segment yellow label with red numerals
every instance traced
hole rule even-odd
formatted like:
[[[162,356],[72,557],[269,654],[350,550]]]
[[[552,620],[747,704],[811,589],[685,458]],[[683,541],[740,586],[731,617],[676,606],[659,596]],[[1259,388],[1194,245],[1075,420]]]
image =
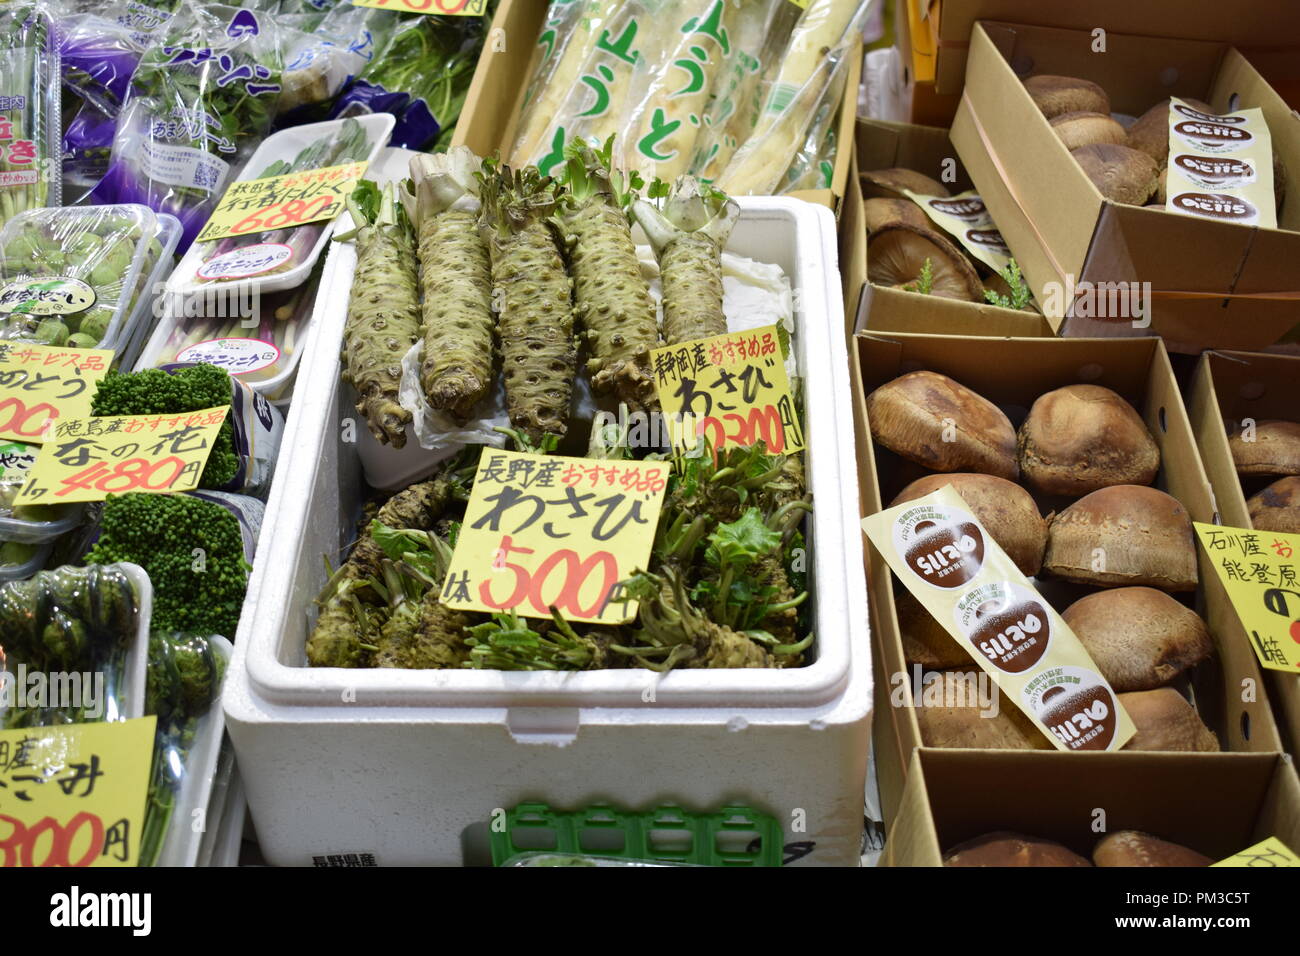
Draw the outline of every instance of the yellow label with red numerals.
[[[362,161],[252,180],[238,180],[229,186],[196,239],[199,243],[229,237],[239,237],[292,228],[312,222],[332,220],[343,210],[348,196],[362,178],[368,164]]]
[[[150,717],[116,722],[95,722],[0,731],[0,867],[100,867],[137,865],[157,718]],[[32,694],[29,679],[11,689],[17,705],[39,706],[21,698]]]
[[[481,16],[487,12],[487,0],[352,0],[353,5],[357,6],[414,13],[450,16]]]
[[[804,437],[790,389],[777,327],[773,325],[659,348],[651,351],[651,366],[672,445],[677,452],[687,452],[702,440],[716,453],[733,446],[748,447],[763,441],[768,454],[786,454],[804,448]]]
[[[611,624],[629,621],[636,613],[636,602],[620,599],[614,586],[633,572],[647,567],[671,467],[669,462],[591,459],[519,453],[488,448],[483,451],[441,597],[442,603],[458,608],[492,612],[511,611],[525,617],[550,618],[552,605],[568,620]]]
[[[110,494],[133,492],[181,492],[196,488],[230,406],[222,406],[193,412],[95,417],[62,420],[55,425],[52,437],[42,446],[14,503],[18,505],[102,501]]]
[[[1282,841],[1274,837],[1270,838],[1221,861],[1210,865],[1214,867],[1257,867],[1261,868],[1278,867],[1300,867],[1300,856],[1291,851]]]
[[[1268,668],[1300,675],[1300,535],[1235,528],[1196,522],[1193,527],[1230,599],[1261,665]]]
[[[15,341],[0,341],[0,437],[35,443],[42,441],[49,428],[60,419],[89,415],[98,381],[106,375],[111,365],[114,353],[109,350],[50,347]]]

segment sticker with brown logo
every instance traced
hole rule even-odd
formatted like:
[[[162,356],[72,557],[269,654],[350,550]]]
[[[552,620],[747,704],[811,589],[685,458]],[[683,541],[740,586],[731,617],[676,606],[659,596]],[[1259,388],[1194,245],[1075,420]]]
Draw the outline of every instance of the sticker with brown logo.
[[[930,586],[948,589],[960,587],[978,574],[983,564],[986,544],[984,533],[971,514],[960,510],[921,507],[907,510],[896,523],[894,534],[897,547],[905,555],[906,567]]]
[[[1193,120],[1221,123],[1238,124],[1247,122],[1244,117],[1236,115],[1226,115],[1208,114],[1193,108],[1181,102],[1175,102],[1172,107],[1176,112]]]
[[[1010,673],[1022,673],[1034,667],[1048,650],[1051,633],[1051,615],[1041,597],[1033,590],[1007,580],[977,587],[962,595],[955,608],[955,620],[977,658],[981,655],[999,670]]]
[[[1010,252],[981,197],[971,190],[951,197],[932,197],[904,190],[905,194],[922,209],[933,223],[954,239],[970,256],[986,265],[995,272],[1002,272],[1008,265]]]
[[[1231,188],[1251,183],[1256,180],[1255,170],[1251,163],[1239,159],[1215,158],[1183,154],[1173,156],[1172,162],[1179,169],[1193,182],[1208,189]]]
[[[1171,198],[1173,205],[1180,209],[1203,217],[1251,224],[1258,220],[1258,211],[1247,200],[1224,194],[1181,193]]]
[[[1229,223],[1268,228],[1276,227],[1276,198],[1274,194],[1271,137],[1261,109],[1246,109],[1222,116],[1208,116],[1173,97],[1169,114],[1170,147],[1165,174],[1165,211]]]
[[[1198,149],[1217,152],[1230,152],[1249,146],[1255,138],[1246,128],[1222,123],[1203,121],[1184,121],[1174,125],[1173,130],[1183,141]]]
[[[965,198],[949,199],[932,199],[928,201],[928,206],[932,209],[950,216],[972,223],[984,221],[988,216],[986,208],[981,198],[977,196],[970,196]]]
[[[1045,669],[1026,685],[1022,694],[1035,715],[1068,750],[1107,750],[1116,735],[1120,710],[1113,691],[1096,671],[1072,666]]]

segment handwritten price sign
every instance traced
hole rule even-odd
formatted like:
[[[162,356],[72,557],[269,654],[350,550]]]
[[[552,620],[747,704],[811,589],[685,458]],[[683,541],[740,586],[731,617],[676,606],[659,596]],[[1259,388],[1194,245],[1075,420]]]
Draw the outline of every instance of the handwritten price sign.
[[[442,603],[458,608],[492,612],[513,610],[523,617],[548,618],[553,605],[569,620],[614,624],[630,620],[636,612],[635,602],[619,600],[613,585],[647,565],[671,467],[667,462],[618,461],[547,456],[484,449],[441,598]]]
[[[1214,867],[1234,867],[1275,868],[1300,867],[1300,856],[1291,851],[1289,847],[1276,837],[1271,837],[1259,843],[1219,862],[1210,865]]]
[[[1300,535],[1233,528],[1194,522],[1195,531],[1229,597],[1262,666],[1295,674],[1300,670]]]
[[[776,325],[652,350],[651,357],[659,397],[675,450],[687,451],[703,438],[716,454],[729,446],[752,446],[762,440],[769,454],[789,453],[804,448],[804,438],[790,390]]]
[[[291,228],[312,222],[331,220],[343,210],[346,200],[365,172],[367,162],[358,162],[252,180],[236,181],[230,185],[197,238],[200,242]]]
[[[15,504],[45,504],[104,500],[108,494],[131,492],[177,492],[195,489],[230,406],[222,406],[195,412],[79,418],[60,421],[54,428],[54,435],[42,447],[21,491],[14,499]]]
[[[487,0],[352,0],[354,6],[393,10],[405,12],[452,16],[481,16],[487,12]]]
[[[54,423],[63,418],[89,416],[97,382],[108,372],[114,355],[113,351],[40,346],[21,342],[0,341],[0,437],[30,442],[40,442]]]
[[[0,731],[0,866],[42,867],[135,866],[138,858],[156,720],[155,716],[120,722],[90,723]]]

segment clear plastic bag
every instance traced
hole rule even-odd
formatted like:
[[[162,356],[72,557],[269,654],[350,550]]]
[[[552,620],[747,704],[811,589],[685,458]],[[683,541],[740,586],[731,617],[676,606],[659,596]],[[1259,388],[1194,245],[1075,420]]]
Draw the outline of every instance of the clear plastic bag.
[[[22,211],[61,203],[61,150],[60,59],[55,26],[49,10],[42,3],[14,2],[0,5],[0,225]]]
[[[341,3],[323,14],[305,15],[304,28],[286,40],[285,64],[279,110],[285,113],[331,100],[385,48],[399,22],[393,12]],[[299,0],[291,6],[309,7],[312,0]],[[288,21],[282,3],[280,22]]]
[[[270,130],[281,89],[281,43],[273,16],[250,9],[214,4],[183,5],[168,22],[157,29],[133,76],[128,100],[117,125],[110,168],[92,196],[94,202],[139,202],[176,216],[184,227],[179,251],[184,251],[205,223],[230,178]]]

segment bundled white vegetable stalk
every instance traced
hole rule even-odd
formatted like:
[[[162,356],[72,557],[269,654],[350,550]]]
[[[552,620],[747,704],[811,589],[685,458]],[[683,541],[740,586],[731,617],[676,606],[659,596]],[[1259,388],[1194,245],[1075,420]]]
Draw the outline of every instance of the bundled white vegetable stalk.
[[[492,386],[494,317],[492,312],[490,263],[487,247],[479,229],[480,206],[476,176],[482,162],[468,147],[456,147],[447,154],[415,156],[409,165],[416,192],[416,214],[423,312],[420,381],[430,406],[448,412],[463,425]]]

